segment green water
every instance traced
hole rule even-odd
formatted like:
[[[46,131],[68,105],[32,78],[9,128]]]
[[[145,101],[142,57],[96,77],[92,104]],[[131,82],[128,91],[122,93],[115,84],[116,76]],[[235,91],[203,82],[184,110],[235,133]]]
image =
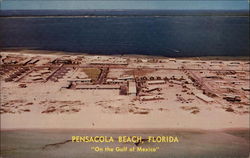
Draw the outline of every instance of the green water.
[[[1,131],[1,158],[92,158],[101,157],[112,158],[116,157],[123,158],[141,158],[139,157],[148,158],[194,158],[249,158],[249,130],[212,131],[196,131],[174,130],[149,130],[145,131],[141,130],[130,130],[124,131],[115,130],[111,131],[91,130],[17,130],[13,131]],[[99,135],[106,136],[111,136],[116,139],[119,136],[127,136],[138,135],[144,138],[148,136],[177,136],[179,140],[179,143],[150,143],[146,142],[138,146],[143,147],[160,147],[156,152],[97,152],[90,149],[94,146],[105,147],[129,147],[127,148],[137,147],[132,143],[119,143],[116,141],[113,143],[75,143],[69,142],[62,144],[45,146],[48,145],[66,141],[71,139],[71,136],[76,136],[95,136]]]

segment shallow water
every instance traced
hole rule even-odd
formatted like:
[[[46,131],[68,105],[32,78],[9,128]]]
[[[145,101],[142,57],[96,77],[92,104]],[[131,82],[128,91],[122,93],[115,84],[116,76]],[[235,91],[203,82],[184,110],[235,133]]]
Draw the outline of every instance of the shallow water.
[[[14,131],[1,131],[1,158],[42,158],[46,157],[55,158],[67,158],[71,157],[78,158],[87,158],[106,157],[110,158],[117,157],[132,157],[141,158],[139,157],[147,158],[152,157],[163,158],[167,157],[176,158],[232,158],[247,158],[249,155],[249,130],[233,131],[225,131],[221,132],[217,131],[209,131],[165,130],[126,130],[128,131],[110,130],[18,130]],[[112,143],[72,143],[71,141],[64,144],[60,144],[55,146],[48,146],[44,148],[47,144],[51,144],[63,142],[72,138],[70,137],[75,135],[84,136],[97,136],[95,135],[111,136],[116,139],[119,136],[127,136],[138,135],[144,138],[148,136],[177,136],[179,140],[179,143],[150,143],[146,142],[143,144],[139,144],[140,147],[160,147],[156,152],[97,152],[90,149],[94,146],[105,147],[137,147],[132,143],[120,143],[116,142]]]

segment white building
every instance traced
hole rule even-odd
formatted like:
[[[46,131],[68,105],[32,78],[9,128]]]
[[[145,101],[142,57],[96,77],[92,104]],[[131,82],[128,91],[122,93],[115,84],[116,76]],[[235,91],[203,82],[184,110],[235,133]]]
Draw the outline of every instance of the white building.
[[[165,80],[154,80],[150,81],[147,81],[148,86],[149,85],[160,84],[165,84],[166,83]]]
[[[136,83],[131,81],[131,82],[128,83],[128,94],[131,95],[136,95],[137,94],[137,90]]]

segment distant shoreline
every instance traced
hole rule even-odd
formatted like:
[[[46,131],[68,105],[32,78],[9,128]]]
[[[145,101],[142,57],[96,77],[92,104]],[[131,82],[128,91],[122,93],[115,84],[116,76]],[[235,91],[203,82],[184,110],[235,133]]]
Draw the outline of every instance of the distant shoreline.
[[[176,16],[249,16],[248,10],[156,10],[150,9],[146,10],[142,9],[131,9],[115,10],[117,9],[105,10],[101,9],[95,10],[91,10],[86,9],[82,10],[4,10],[0,11],[0,17],[53,17],[104,17],[108,16],[113,17],[141,17],[152,17],[157,16],[161,17]]]
[[[74,52],[58,51],[42,50],[24,49],[26,48],[21,49],[17,48],[12,48],[10,49],[0,49],[0,52],[13,53],[32,54],[41,54],[60,55],[80,55],[97,56],[95,55],[102,56],[114,56],[129,57],[133,57],[158,58],[173,58],[191,60],[234,60],[245,61],[249,61],[250,57],[250,56],[202,56],[184,57],[171,57],[155,55],[150,55],[132,54],[92,54],[81,52]]]
[[[152,17],[156,18],[161,17],[202,17],[207,16],[207,17],[211,16],[224,17],[249,17],[249,15],[215,15],[206,14],[202,15],[41,15],[27,15],[21,16],[23,15],[18,16],[14,15],[15,16],[4,16],[0,15],[0,18],[126,18],[131,17],[129,18],[144,17]]]

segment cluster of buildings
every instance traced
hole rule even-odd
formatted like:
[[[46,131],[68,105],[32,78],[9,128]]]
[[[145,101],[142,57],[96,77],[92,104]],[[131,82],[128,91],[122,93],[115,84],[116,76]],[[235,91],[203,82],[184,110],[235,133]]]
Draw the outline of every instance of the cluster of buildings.
[[[160,100],[165,98],[159,93],[162,91],[162,86],[168,83],[171,85],[174,84],[184,86],[188,81],[188,83],[192,82],[194,86],[200,89],[203,93],[199,94],[195,94],[196,97],[208,103],[214,101],[213,97],[220,97],[231,102],[236,102],[248,97],[246,94],[250,91],[249,84],[249,71],[247,71],[247,67],[249,67],[249,63],[240,61],[202,61],[180,60],[172,58],[167,59],[131,58],[112,56],[50,56],[48,57],[32,55],[24,56],[15,54],[11,55],[10,54],[1,56],[1,62],[0,73],[6,82],[19,82],[23,83],[36,82],[45,82],[49,81],[58,82],[62,82],[62,88],[77,90],[119,90],[121,95],[126,95],[137,96],[137,98],[142,101],[155,100]],[[170,69],[172,70],[183,71],[184,73],[190,80],[179,78],[168,78],[162,74],[161,76],[147,75],[139,75],[135,74],[131,75],[119,75],[116,77],[108,77],[109,68],[115,69],[118,68],[129,68],[133,70],[133,66],[138,69],[138,64],[142,63],[150,67],[150,64],[158,63],[165,64],[161,69],[166,70]],[[88,74],[83,72],[85,68],[94,70],[89,70]],[[151,70],[155,71],[158,69],[153,66]],[[180,67],[173,67],[177,64]],[[24,88],[26,86],[20,86]]]

